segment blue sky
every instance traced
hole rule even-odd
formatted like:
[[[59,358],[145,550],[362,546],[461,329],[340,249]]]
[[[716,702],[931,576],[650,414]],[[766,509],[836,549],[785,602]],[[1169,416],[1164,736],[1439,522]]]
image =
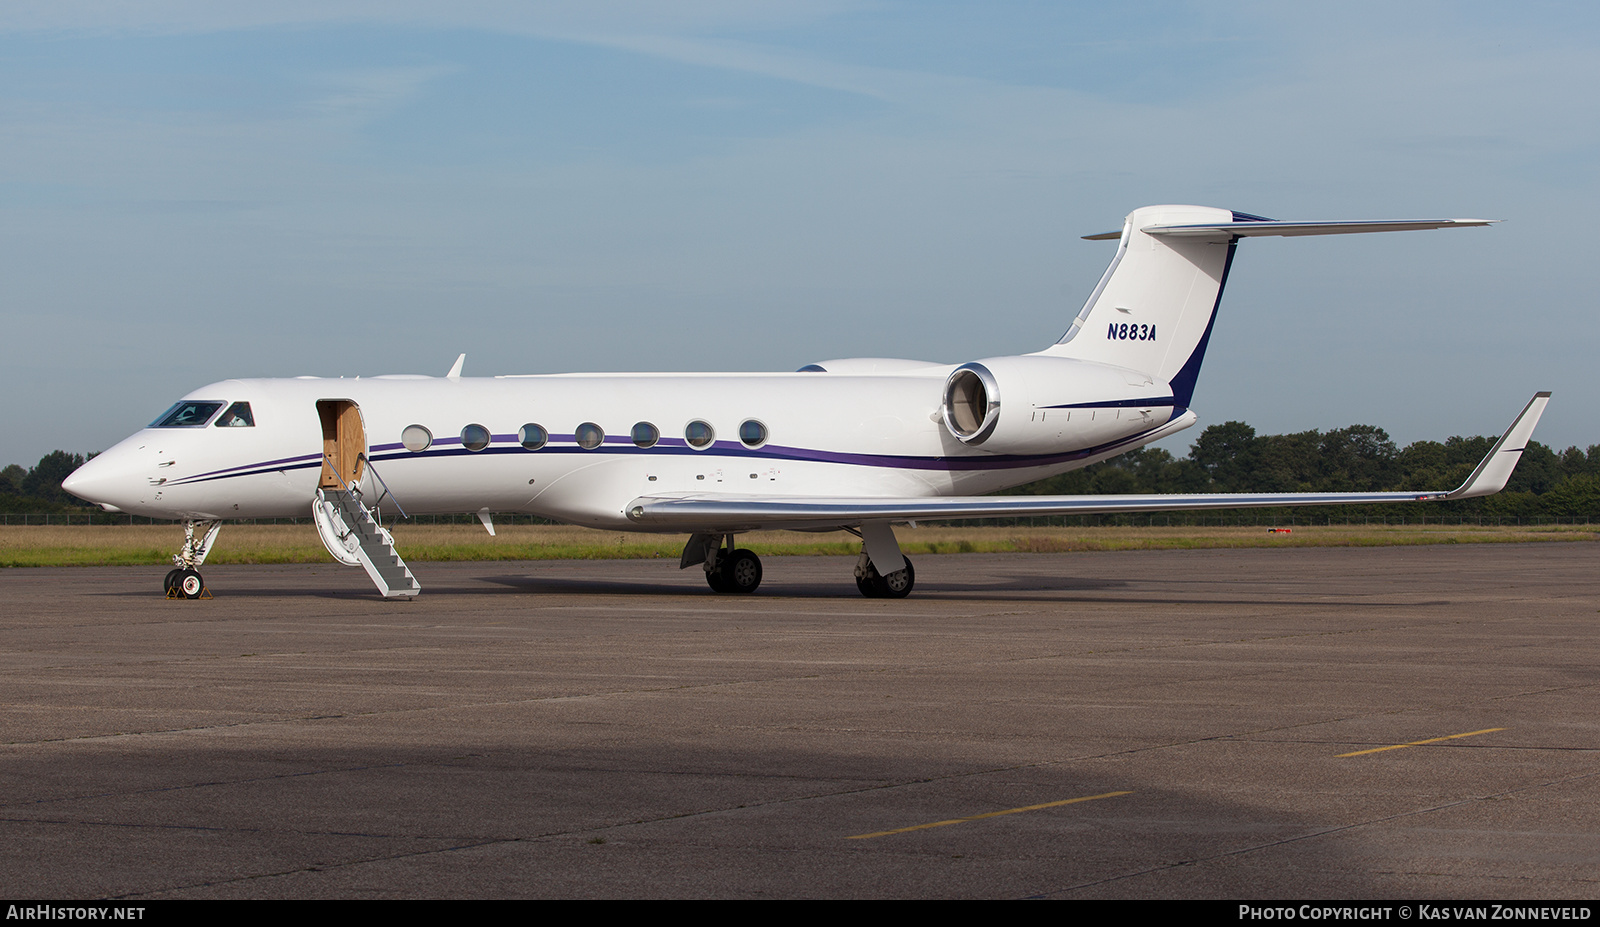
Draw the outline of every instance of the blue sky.
[[[1600,443],[1589,368],[1597,340],[1587,213],[1596,206],[1600,12],[1584,4],[848,3],[135,3],[19,2],[0,8],[0,388],[5,425],[0,461],[30,464],[49,449],[103,450],[191,389],[228,376],[442,374],[463,350],[469,375],[594,370],[781,370],[836,356],[903,356],[950,362],[1039,349],[1056,339],[1089,292],[1115,246],[1079,240],[1146,203],[1202,203],[1280,218],[1486,217],[1508,220],[1491,229],[1243,243],[1195,396],[1202,425],[1241,418],[1267,433],[1374,423],[1402,441],[1499,431],[1537,388],[1557,392],[1537,437],[1559,447]],[[1181,455],[1198,428],[1167,442]]]

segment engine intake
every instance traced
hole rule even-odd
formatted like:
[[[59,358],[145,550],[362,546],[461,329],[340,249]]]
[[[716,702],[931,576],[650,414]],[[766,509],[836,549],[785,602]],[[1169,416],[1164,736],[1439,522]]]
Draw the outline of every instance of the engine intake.
[[[993,433],[999,421],[1000,395],[998,382],[990,370],[980,363],[968,363],[957,368],[949,377],[944,390],[943,417],[947,428],[962,442],[971,445],[980,445]]]

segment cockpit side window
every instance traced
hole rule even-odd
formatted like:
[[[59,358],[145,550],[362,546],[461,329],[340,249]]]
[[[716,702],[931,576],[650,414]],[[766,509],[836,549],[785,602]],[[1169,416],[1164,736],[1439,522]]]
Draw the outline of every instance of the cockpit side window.
[[[203,426],[225,403],[218,401],[190,401],[186,400],[177,403],[161,416],[151,423],[150,427],[194,427]]]
[[[230,406],[215,422],[215,427],[254,427],[254,421],[249,402],[239,401]]]

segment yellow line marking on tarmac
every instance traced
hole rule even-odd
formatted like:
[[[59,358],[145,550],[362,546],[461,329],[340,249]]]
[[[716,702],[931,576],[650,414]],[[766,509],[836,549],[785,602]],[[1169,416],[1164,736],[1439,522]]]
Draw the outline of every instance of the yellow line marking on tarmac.
[[[910,832],[1025,812],[1132,794],[1132,791],[1116,791],[1097,795],[1081,797],[1027,806],[952,819],[890,830],[850,836],[845,839],[859,840]]]
[[[1413,746],[1430,744],[1450,740],[1475,736],[1505,730],[1505,728],[1493,728],[1410,742],[1337,755],[1336,758],[1346,758],[1405,748]]]

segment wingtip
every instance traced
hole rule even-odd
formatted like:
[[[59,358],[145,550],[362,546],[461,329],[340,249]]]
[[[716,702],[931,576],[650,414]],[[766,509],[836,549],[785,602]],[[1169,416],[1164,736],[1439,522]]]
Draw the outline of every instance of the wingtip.
[[[1541,390],[1533,397],[1462,485],[1443,497],[1449,499],[1458,499],[1492,495],[1503,490],[1540,420],[1551,392]]]

